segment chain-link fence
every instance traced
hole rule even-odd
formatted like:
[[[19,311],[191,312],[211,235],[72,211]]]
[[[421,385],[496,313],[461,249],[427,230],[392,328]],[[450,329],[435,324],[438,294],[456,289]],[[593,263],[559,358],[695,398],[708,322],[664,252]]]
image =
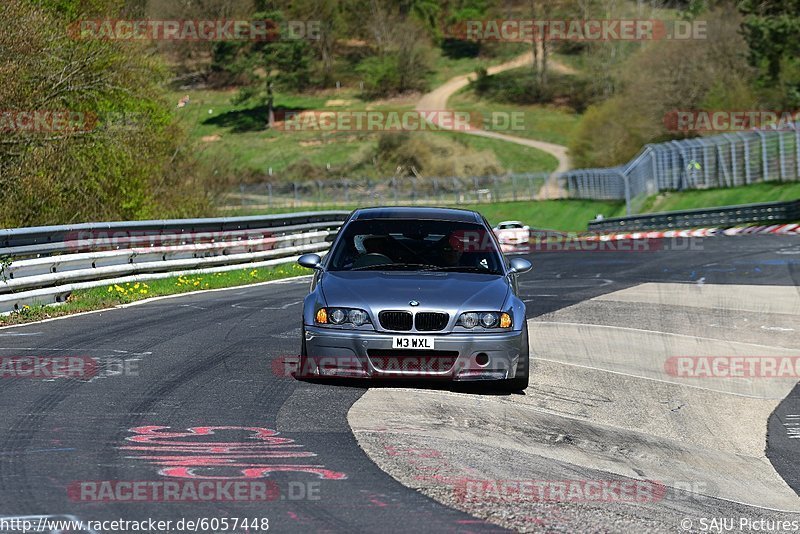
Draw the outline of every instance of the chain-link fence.
[[[558,177],[559,184],[569,198],[626,199],[630,215],[638,212],[645,198],[660,191],[733,187],[760,182],[800,181],[800,129],[792,127],[779,130],[756,130],[647,145],[630,163],[616,168],[577,170],[565,173]]]
[[[540,198],[545,184],[549,177],[548,173],[533,173],[463,178],[454,177],[440,178],[397,177],[384,179],[342,179],[284,183],[242,184],[236,194],[227,195],[226,204],[231,208],[265,209],[282,207],[301,208],[326,206],[335,207],[389,205],[442,205],[475,204],[502,201],[535,200]]]
[[[638,213],[645,198],[660,191],[733,187],[760,182],[800,181],[800,130],[793,127],[780,130],[756,130],[647,145],[629,164],[611,168],[573,170],[558,174],[536,173],[473,177],[398,177],[382,179],[340,179],[285,183],[244,184],[226,198],[227,207],[258,209],[286,207],[297,208],[390,205],[443,205],[476,204],[501,201],[535,200],[565,198],[626,200],[628,215]]]

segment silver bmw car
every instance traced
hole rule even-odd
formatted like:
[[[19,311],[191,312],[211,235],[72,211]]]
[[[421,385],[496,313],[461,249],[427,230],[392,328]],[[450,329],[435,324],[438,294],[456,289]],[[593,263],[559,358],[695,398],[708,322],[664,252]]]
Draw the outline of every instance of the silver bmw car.
[[[505,259],[489,223],[477,212],[457,209],[392,207],[357,209],[347,218],[325,258],[310,253],[299,258],[299,264],[315,270],[309,295],[304,299],[301,354],[296,377],[327,377],[437,379],[459,381],[490,381],[493,387],[517,392],[528,387],[529,351],[524,302],[518,297],[516,275],[529,270],[532,264],[523,258]]]

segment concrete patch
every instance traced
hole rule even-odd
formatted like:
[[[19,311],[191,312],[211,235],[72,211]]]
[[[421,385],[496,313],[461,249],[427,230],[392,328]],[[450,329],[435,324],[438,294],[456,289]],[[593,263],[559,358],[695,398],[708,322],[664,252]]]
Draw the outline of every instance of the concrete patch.
[[[403,483],[445,503],[501,525],[521,530],[586,529],[586,512],[593,512],[591,530],[623,530],[674,531],[683,517],[800,517],[800,500],[765,458],[766,423],[778,402],[795,386],[797,378],[737,378],[673,376],[665,362],[676,356],[746,356],[799,357],[797,332],[781,331],[780,346],[772,346],[763,334],[755,344],[744,333],[732,340],[725,329],[709,327],[702,310],[729,310],[739,323],[763,324],[763,314],[800,315],[800,299],[795,288],[762,286],[700,286],[684,284],[644,284],[572,306],[529,322],[533,363],[532,382],[525,395],[497,396],[408,389],[372,389],[351,407],[348,420],[364,450],[379,466]],[[589,500],[564,502],[467,500],[455,489],[466,480],[499,480],[658,480],[669,489],[662,499],[650,502],[596,502]],[[619,303],[629,303],[633,311],[626,326],[623,320],[604,321],[603,305],[611,306],[617,314],[625,310]],[[663,323],[680,332],[663,332],[636,328],[640,318],[651,328]]]
[[[607,301],[651,303],[691,307],[726,309],[759,313],[781,313],[800,315],[800,294],[796,287],[786,286],[688,284],[666,283],[647,283],[598,297],[592,300]]]

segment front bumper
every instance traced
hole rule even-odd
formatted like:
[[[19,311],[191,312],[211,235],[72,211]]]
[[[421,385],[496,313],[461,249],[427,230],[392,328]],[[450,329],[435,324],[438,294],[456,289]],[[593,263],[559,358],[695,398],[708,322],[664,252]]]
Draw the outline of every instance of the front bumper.
[[[498,380],[514,378],[520,357],[527,354],[527,347],[523,347],[524,339],[521,331],[483,334],[457,333],[422,334],[407,332],[392,333],[331,329],[305,326],[306,359],[301,359],[297,375],[308,377],[319,376],[365,378],[416,378],[464,381],[477,380]],[[434,339],[435,350],[427,351],[392,349],[392,335],[423,335]]]

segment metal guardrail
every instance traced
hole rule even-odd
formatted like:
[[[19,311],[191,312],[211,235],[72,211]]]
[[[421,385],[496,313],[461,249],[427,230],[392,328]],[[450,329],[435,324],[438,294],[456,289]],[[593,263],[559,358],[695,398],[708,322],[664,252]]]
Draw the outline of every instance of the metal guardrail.
[[[174,234],[199,234],[205,232],[229,232],[253,229],[268,229],[273,230],[286,226],[325,222],[342,221],[348,212],[338,211],[322,211],[259,216],[211,218],[134,221],[124,221],[67,225],[34,227],[11,229],[0,229],[0,255],[5,255],[4,248],[60,243],[85,233],[122,235],[127,234],[139,236],[153,234],[158,235],[170,231]]]
[[[344,211],[246,217],[101,223],[0,230],[0,313],[10,312],[35,303],[48,304],[62,302],[75,290],[131,281],[150,280],[178,275],[209,273],[275,265],[294,261],[299,255],[309,252],[325,252],[348,213]]]
[[[611,218],[598,221],[591,221],[588,225],[589,231],[634,231],[647,230],[682,229],[700,227],[720,227],[754,223],[766,223],[775,224],[789,222],[800,221],[800,200],[793,201],[762,203],[647,214],[628,217]]]

